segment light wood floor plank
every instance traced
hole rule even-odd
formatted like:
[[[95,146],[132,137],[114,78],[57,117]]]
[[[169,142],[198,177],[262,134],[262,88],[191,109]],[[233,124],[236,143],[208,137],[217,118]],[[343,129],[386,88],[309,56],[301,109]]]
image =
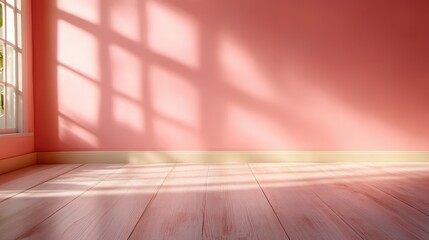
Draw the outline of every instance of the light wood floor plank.
[[[207,196],[204,220],[204,239],[288,239],[286,234],[259,186],[247,164],[218,164],[216,165],[210,165],[208,179]]]
[[[252,163],[250,165],[253,171],[284,227],[290,238],[293,239],[361,239],[356,233],[322,202],[311,190],[305,182],[299,180],[299,176],[296,175],[282,164],[276,163]]]
[[[127,239],[144,210],[172,167],[164,164],[152,165],[138,165],[128,164],[80,196],[65,207],[60,210],[30,232],[24,235],[22,239],[60,239],[64,240],[71,239],[101,239],[105,240],[110,239]]]
[[[396,219],[392,217],[388,210],[382,207],[366,194],[359,191],[355,191],[350,185],[356,180],[344,175],[344,171],[338,170],[331,172],[325,168],[326,164],[318,164],[310,165],[311,164],[298,167],[291,167],[302,179],[307,181],[311,184],[315,184],[313,190],[332,210],[346,222],[365,239],[420,239],[412,233]],[[324,183],[316,185],[318,182]]]
[[[165,164],[119,165],[109,164],[73,165],[37,165],[0,176],[0,210],[0,239],[198,239],[394,239],[429,239],[429,164],[425,163],[309,163],[193,164]]]
[[[178,164],[169,175],[154,199],[148,207],[137,225],[130,239],[181,239],[186,240],[201,239],[202,235],[203,217],[205,204],[206,184],[208,165],[202,164]]]
[[[373,163],[369,165],[377,169],[380,169],[386,172],[388,172],[396,175],[396,174],[404,176],[406,176],[411,179],[422,177],[428,177],[429,175],[429,163],[424,163],[426,162],[420,163],[406,163],[400,162],[402,163]],[[424,185],[427,186],[427,184]]]
[[[33,187],[46,181],[54,178],[62,174],[80,166],[80,164],[42,164],[40,165],[35,165],[11,172],[0,175],[0,202],[1,202],[15,195]]]
[[[39,224],[51,215],[63,207],[84,192],[106,177],[116,169],[115,165],[96,165],[92,164],[82,166],[19,194],[1,203],[0,204],[0,239],[16,239],[23,234]]]
[[[378,204],[379,207],[390,213],[383,216],[397,223],[410,232],[422,239],[429,239],[429,217],[411,206],[384,192],[372,185],[374,182],[381,183],[391,186],[396,184],[398,180],[396,179],[385,179],[384,177],[390,175],[387,173],[377,175],[373,175],[372,179],[366,179],[365,181],[361,181],[361,175],[372,176],[367,171],[356,164],[327,164],[323,166],[325,171],[335,171],[334,175],[340,178],[337,170],[339,170],[343,173],[341,177],[347,177],[348,181],[344,183],[352,191],[358,194],[362,194],[371,199],[371,204]],[[427,197],[429,197],[429,192],[425,192]]]
[[[390,179],[391,180],[375,179],[369,183],[386,193],[411,206],[423,213],[429,216],[429,164],[425,163],[393,163],[389,164],[383,163],[375,163],[368,165],[366,163],[368,174],[381,175],[386,179]]]

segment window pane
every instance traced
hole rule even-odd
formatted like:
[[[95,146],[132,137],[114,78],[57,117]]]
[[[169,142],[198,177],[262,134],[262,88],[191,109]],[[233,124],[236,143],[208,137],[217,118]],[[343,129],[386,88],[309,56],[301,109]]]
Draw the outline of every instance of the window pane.
[[[22,66],[22,53],[18,52],[18,61],[17,65],[18,69],[17,74],[18,74],[17,79],[17,86],[19,91],[21,91],[23,90],[22,85],[23,87],[23,80],[22,82],[23,77]]]
[[[6,115],[6,127],[9,128],[15,128],[16,126],[16,101],[16,96],[15,89],[10,87],[7,87],[7,96],[6,94],[7,99],[6,104],[6,108],[5,110],[7,114]]]
[[[4,27],[5,23],[4,19],[5,20],[4,16],[5,10],[4,12],[5,7],[4,9],[4,4],[2,3],[0,3],[0,39],[5,39],[5,34],[4,32],[5,26]]]
[[[22,129],[22,84],[23,79],[22,68],[23,57],[22,56],[22,17],[22,0],[0,0],[0,129],[2,129],[2,133],[9,132],[18,129]]]
[[[21,18],[21,14],[17,13],[17,46],[20,48],[22,48],[22,33]]]
[[[4,89],[4,85],[0,84],[0,129],[4,129],[5,127],[5,98]]]
[[[6,51],[6,78],[8,83],[13,85],[16,86],[16,60],[15,62],[16,54],[16,50],[12,47],[8,45]]]
[[[15,21],[14,12],[12,8],[8,6],[6,6],[6,21],[7,25],[6,30],[6,37],[7,41],[15,45]]]
[[[0,41],[0,82],[5,82],[4,65],[5,58],[3,57],[5,56],[4,53],[5,53],[4,48],[4,43]]]
[[[6,2],[13,6],[15,6],[15,0],[7,0]]]

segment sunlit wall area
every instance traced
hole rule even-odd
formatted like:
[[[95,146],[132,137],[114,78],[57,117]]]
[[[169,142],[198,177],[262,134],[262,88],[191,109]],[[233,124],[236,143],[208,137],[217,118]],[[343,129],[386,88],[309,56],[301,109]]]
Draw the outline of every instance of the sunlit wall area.
[[[34,55],[36,151],[99,150],[429,150],[429,27],[429,3],[423,0],[399,1],[302,1],[281,0],[265,1],[244,1],[126,0],[41,0],[33,3],[32,10]]]

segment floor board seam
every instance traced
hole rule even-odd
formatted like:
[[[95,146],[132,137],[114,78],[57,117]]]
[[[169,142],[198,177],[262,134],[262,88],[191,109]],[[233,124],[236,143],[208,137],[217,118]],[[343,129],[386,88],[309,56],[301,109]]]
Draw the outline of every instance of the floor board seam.
[[[208,178],[209,174],[210,166],[211,165],[207,164],[207,168],[206,179],[206,186],[204,199],[203,206],[202,226],[201,229],[201,239],[204,239],[205,220],[206,212],[207,198],[208,182]]]
[[[354,232],[360,237],[363,239],[365,239],[367,238],[357,231],[351,224],[350,224],[329,206],[314,190],[311,190],[324,205],[331,211],[344,223]],[[327,175],[327,171],[319,166],[315,166],[322,171]],[[296,174],[295,171],[294,173]]]
[[[130,239],[130,238],[134,232],[138,224],[141,220],[149,207],[158,194],[160,190],[169,176],[176,167],[176,163],[170,170],[162,182],[158,187],[146,206],[141,215],[134,226],[132,230],[127,238],[127,240]]]
[[[0,204],[1,203],[18,195],[19,194],[23,193],[36,187],[47,182],[56,178],[71,171],[80,167],[84,165],[82,164],[81,164],[77,166],[76,167],[71,169],[67,171],[54,176],[51,178],[47,179],[44,181],[37,184],[26,189],[16,193],[11,196],[4,199],[0,200]]]
[[[289,240],[291,240],[291,238],[287,232],[274,208],[268,198],[265,192],[260,184],[253,171],[253,170],[249,164],[248,162],[247,165],[253,176],[259,187],[268,203],[273,212],[277,219],[284,232]]]
[[[411,204],[396,197],[396,196],[385,191],[381,188],[377,186],[373,183],[364,183],[375,188],[381,192],[382,192],[399,201],[414,209],[423,214],[429,217],[429,214],[426,213],[417,208]],[[397,174],[381,169],[381,171],[390,175],[394,176]]]
[[[416,210],[424,215],[429,217],[429,214],[426,213],[417,208],[411,204],[396,197],[396,196],[385,191],[381,188],[375,184],[373,183],[364,182],[365,185],[372,187],[381,192],[388,195],[393,198]],[[401,175],[382,169],[377,169],[383,172],[392,176],[394,176]],[[369,166],[365,166],[367,170],[375,167],[377,167],[377,165],[372,164]]]
[[[322,203],[323,204],[332,212],[345,224],[354,232],[356,233],[356,235],[362,239],[366,239],[363,235],[356,230],[355,229],[355,228],[344,219],[331,208],[318,194],[311,190]]]
[[[387,192],[386,192],[377,186],[374,185],[369,183],[368,185],[373,187],[380,191],[381,192],[401,202],[410,207],[423,214],[424,214],[424,215],[429,217],[429,214],[426,213],[417,208],[410,204],[402,200],[391,194]]]
[[[32,228],[27,231],[19,236],[17,239],[20,239],[27,234],[32,232],[33,231],[34,231],[42,224],[55,214],[70,204],[84,194],[92,189],[98,185],[107,178],[111,176],[117,172],[125,166],[126,165],[123,165],[115,171],[111,173],[106,175],[105,177],[101,179],[95,184],[91,187],[84,191],[74,198],[67,203],[63,206],[58,209],[48,216],[43,220]],[[83,166],[89,165],[87,164],[81,164],[81,165],[73,169],[73,170]]]

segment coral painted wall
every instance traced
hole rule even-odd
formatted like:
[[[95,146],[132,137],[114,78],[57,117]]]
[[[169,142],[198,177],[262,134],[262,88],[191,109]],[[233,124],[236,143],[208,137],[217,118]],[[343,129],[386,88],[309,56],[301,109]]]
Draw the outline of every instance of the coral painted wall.
[[[425,0],[396,1],[288,0],[259,1],[215,0],[202,1],[192,0],[40,0],[33,6],[35,102],[35,137],[36,151],[91,150],[429,150],[429,2]]]
[[[18,134],[20,135],[16,135],[2,136],[0,139],[0,144],[1,148],[0,153],[0,160],[8,158],[34,152],[34,135],[32,134],[23,134],[25,135]]]

